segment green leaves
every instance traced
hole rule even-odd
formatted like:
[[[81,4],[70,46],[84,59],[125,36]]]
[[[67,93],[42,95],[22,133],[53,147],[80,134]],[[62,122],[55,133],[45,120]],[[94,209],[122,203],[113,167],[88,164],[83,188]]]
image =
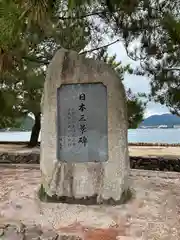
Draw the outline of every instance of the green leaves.
[[[17,125],[16,118],[20,117],[23,113],[21,111],[21,101],[19,93],[16,89],[13,89],[9,87],[4,85],[3,88],[1,86],[0,97],[0,127],[3,128],[15,126]]]
[[[146,102],[141,100],[142,98],[146,98],[146,95],[142,93],[136,94],[136,95],[132,93],[131,89],[128,89],[126,92],[127,103],[128,121],[129,128],[137,128],[138,126],[142,121],[144,117],[144,113],[146,108]],[[107,53],[107,49],[101,49],[97,57],[100,60],[102,60],[108,64],[116,71],[118,75],[120,80],[123,81],[125,72],[126,73],[132,73],[132,68],[131,70],[130,65],[126,65],[124,68],[122,65],[122,63],[117,61],[116,59],[116,55],[110,56]]]
[[[52,0],[17,0],[18,7],[20,7],[22,12],[20,17],[21,21],[22,19],[26,19],[28,26],[30,26],[36,24],[39,26],[44,26],[47,22],[53,9],[54,5],[54,1]]]
[[[0,50],[0,72],[2,76],[9,73],[9,78],[4,78],[4,82],[11,90],[17,97],[18,101],[14,101],[13,107],[18,108],[18,112],[40,112],[40,102],[43,86],[46,66],[50,61],[58,48],[63,47],[75,50],[79,52],[83,50],[88,46],[95,48],[101,46],[102,40],[108,35],[117,35],[121,38],[121,33],[129,30],[137,32],[136,29],[141,19],[138,22],[130,24],[130,17],[137,8],[139,1],[127,0],[100,1],[90,0],[69,0],[65,1],[55,0],[2,0],[0,3]],[[106,49],[102,49],[101,57],[116,70],[122,80],[124,72],[132,72],[130,66],[122,67],[121,63],[116,61],[116,56],[109,57],[106,53]],[[10,103],[13,101],[10,95],[5,95],[3,99],[10,99]],[[129,31],[125,38],[129,41]],[[9,109],[9,106],[3,105]],[[1,88],[0,90],[5,91]]]
[[[68,0],[68,8],[71,10],[75,8],[81,7],[83,5],[88,4],[86,5],[91,5],[93,2],[93,0]]]
[[[91,36],[89,21],[85,18],[72,19],[67,16],[75,16],[80,10],[73,9],[72,11],[68,11],[67,1],[63,2],[59,0],[54,1],[46,0],[2,0],[0,3],[0,73],[0,95],[1,104],[0,109],[0,127],[14,126],[16,117],[24,116],[26,112],[39,113],[40,111],[40,104],[43,88],[45,76],[46,66],[51,60],[54,54],[61,46],[75,50],[79,52],[89,43]],[[81,14],[85,14],[86,10],[82,7]]]
[[[131,89],[128,89],[126,93],[127,99],[127,104],[128,116],[128,120],[129,128],[133,129],[138,127],[138,126],[142,121],[144,117],[144,113],[146,108],[147,102],[141,100],[141,97],[145,97],[145,95],[143,94],[138,94],[136,95],[132,93]]]
[[[5,0],[2,0],[0,3],[0,43],[0,47],[4,49],[8,49],[12,48],[15,43],[16,45],[16,42],[19,36],[19,31],[21,27],[21,22],[19,19],[21,12],[17,6],[14,2],[13,0],[10,4],[10,2]]]
[[[163,28],[167,33],[171,40],[173,44],[180,44],[180,21],[175,18],[174,17],[172,14],[165,14],[162,19],[161,22]]]

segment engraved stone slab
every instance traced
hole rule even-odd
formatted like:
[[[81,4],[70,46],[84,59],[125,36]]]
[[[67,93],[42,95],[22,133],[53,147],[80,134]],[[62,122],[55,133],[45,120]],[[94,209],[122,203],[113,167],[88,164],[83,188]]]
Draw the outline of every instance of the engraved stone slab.
[[[42,108],[41,129],[41,144],[40,165],[42,177],[42,186],[48,196],[57,196],[57,200],[61,199],[65,202],[76,202],[84,199],[88,205],[93,199],[93,203],[120,202],[122,198],[129,188],[129,161],[128,150],[127,127],[128,129],[126,98],[125,90],[119,76],[110,65],[100,61],[89,58],[74,51],[61,48],[63,49],[58,50],[49,65],[44,86],[44,92],[41,104]]]
[[[103,162],[108,160],[108,135],[107,106],[107,91],[106,86],[101,83],[83,83],[79,84],[62,84],[57,90],[57,160],[65,162]]]

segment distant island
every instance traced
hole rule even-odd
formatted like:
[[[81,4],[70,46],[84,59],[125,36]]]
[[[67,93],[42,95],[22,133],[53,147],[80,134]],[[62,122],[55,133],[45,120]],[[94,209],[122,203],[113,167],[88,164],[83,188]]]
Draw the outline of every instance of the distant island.
[[[180,117],[177,116],[172,114],[164,114],[160,115],[153,115],[145,119],[144,120],[139,126],[139,128],[180,128]]]
[[[160,115],[153,115],[143,120],[143,121],[139,126],[138,128],[180,128],[180,117],[177,116],[172,114],[164,114]],[[31,116],[27,116],[17,120],[20,124],[19,123],[19,127],[16,128],[0,129],[1,132],[6,131],[31,131],[34,124],[34,120]]]

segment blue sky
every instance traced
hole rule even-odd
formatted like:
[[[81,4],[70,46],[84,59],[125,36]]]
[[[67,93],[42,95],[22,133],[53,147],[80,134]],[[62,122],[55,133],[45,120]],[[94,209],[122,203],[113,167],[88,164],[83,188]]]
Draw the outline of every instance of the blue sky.
[[[143,92],[148,93],[150,90],[149,81],[147,77],[145,77],[130,75],[126,74],[124,78],[124,82],[125,88],[131,88],[134,93],[141,92]],[[126,51],[124,48],[123,43],[120,42],[110,46],[108,49],[109,54],[112,55],[116,54],[117,56],[117,60],[121,61],[123,65],[130,64],[131,64],[132,68],[133,66],[137,66],[138,63],[133,61],[127,56]],[[168,108],[159,104],[153,102],[149,102],[147,108],[145,115],[146,117],[155,114],[161,114],[169,112]]]

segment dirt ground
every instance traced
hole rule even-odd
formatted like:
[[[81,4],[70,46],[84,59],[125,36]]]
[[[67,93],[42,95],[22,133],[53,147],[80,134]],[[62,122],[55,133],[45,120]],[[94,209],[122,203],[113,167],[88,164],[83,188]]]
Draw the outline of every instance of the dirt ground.
[[[174,173],[137,170],[131,170],[131,185],[134,192],[134,198],[127,204],[119,206],[92,206],[70,205],[58,203],[43,203],[38,200],[37,196],[37,192],[40,182],[40,171],[37,166],[33,166],[14,168],[0,167],[0,223],[7,221],[17,221],[21,220],[25,224],[39,224],[45,228],[50,228],[59,233],[72,233],[79,236],[83,236],[85,240],[115,240],[117,239],[124,240],[180,240],[180,174]]]

